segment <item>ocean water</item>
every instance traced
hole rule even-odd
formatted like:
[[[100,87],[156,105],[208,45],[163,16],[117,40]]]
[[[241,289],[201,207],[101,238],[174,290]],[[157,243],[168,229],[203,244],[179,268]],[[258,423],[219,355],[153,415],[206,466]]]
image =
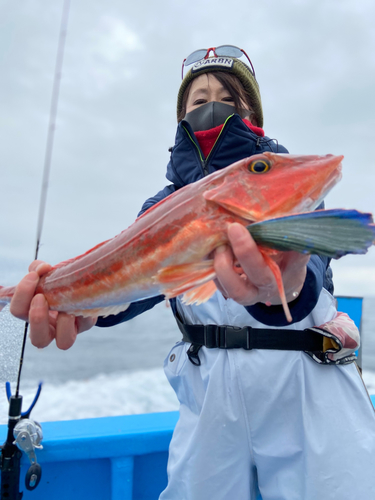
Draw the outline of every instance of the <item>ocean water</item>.
[[[34,396],[39,382],[43,381],[42,393],[31,417],[39,421],[62,420],[177,410],[178,402],[164,375],[162,368],[164,359],[172,347],[181,337],[169,308],[163,302],[150,311],[128,322],[109,328],[96,328],[79,335],[75,345],[69,351],[60,351],[53,343],[45,349],[39,350],[27,342],[22,373],[20,393],[24,396],[23,411],[27,408]],[[5,308],[0,315],[0,384],[11,381],[14,393],[22,340],[24,324],[11,316]],[[370,394],[375,394],[375,298],[365,298],[363,306],[362,335],[362,355],[363,377]],[[0,391],[0,423],[7,423],[7,404],[5,393]]]

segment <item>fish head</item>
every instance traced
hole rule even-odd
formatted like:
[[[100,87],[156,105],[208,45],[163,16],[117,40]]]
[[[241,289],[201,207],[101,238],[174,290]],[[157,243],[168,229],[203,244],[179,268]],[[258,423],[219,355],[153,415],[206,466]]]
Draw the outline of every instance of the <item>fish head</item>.
[[[344,156],[292,155],[267,152],[241,160],[221,171],[222,175],[222,182],[213,184],[204,194],[205,199],[218,204],[227,210],[249,221],[259,221],[270,218],[296,213],[314,210],[330,190],[341,178],[341,162]]]

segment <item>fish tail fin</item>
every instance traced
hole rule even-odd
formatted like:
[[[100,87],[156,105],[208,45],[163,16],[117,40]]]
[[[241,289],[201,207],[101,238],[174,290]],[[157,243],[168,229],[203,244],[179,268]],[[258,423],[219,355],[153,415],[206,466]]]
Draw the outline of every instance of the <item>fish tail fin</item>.
[[[280,297],[282,305],[287,320],[290,324],[292,322],[292,318],[286,298],[280,269],[276,262],[272,260],[270,256],[260,247],[260,250],[265,261],[271,270],[275,278]]]
[[[0,286],[0,311],[7,305],[9,304],[14,294],[15,288],[16,287],[6,287]]]

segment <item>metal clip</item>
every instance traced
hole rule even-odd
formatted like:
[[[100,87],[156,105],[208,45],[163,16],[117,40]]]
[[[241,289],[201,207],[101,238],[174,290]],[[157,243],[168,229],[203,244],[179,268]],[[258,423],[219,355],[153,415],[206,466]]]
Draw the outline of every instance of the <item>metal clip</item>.
[[[196,344],[191,344],[188,350],[187,349],[187,354],[189,358],[190,362],[196,366],[200,366],[201,364],[201,362],[198,354],[200,349],[203,346]]]

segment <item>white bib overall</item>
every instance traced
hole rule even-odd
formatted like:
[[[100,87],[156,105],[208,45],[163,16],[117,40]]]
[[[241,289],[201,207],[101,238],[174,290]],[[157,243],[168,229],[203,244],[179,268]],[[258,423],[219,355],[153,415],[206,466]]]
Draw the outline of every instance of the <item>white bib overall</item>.
[[[375,500],[375,413],[355,364],[343,365],[319,365],[302,351],[223,349],[209,349],[202,347],[199,352],[201,366],[193,366],[186,354],[189,344],[181,342],[173,347],[165,362],[165,372],[180,402],[180,417],[171,441],[168,466],[168,485],[159,500],[256,500],[259,487],[263,500],[339,500],[352,499]],[[263,327],[271,328],[254,320],[241,305],[216,293],[206,304],[198,306],[185,306],[178,302],[179,313],[186,323]],[[336,315],[334,298],[324,289],[315,308],[303,321],[286,327],[300,329],[323,324]]]

